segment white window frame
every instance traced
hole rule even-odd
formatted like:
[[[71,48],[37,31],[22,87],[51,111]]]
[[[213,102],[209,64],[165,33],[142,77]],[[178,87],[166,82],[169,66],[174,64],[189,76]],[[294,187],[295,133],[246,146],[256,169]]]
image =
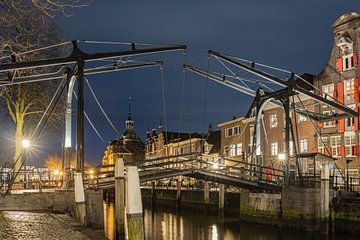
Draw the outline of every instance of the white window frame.
[[[273,128],[277,127],[278,125],[278,123],[277,114],[271,114],[270,117],[270,127]]]
[[[325,148],[328,147],[328,137],[319,137],[318,140],[318,152],[324,154],[325,154]]]
[[[307,116],[305,116],[302,114],[298,114],[298,120],[299,118],[298,122],[300,123],[305,122],[308,120]]]
[[[294,154],[294,142],[293,141],[289,141],[289,152],[290,156],[293,156]]]
[[[333,157],[337,157],[339,156],[338,149],[341,145],[341,136],[339,135],[335,136],[331,136],[330,138],[331,152]]]
[[[349,132],[349,133],[344,135],[344,140],[345,152],[345,156],[347,157],[354,156],[353,147],[354,146],[356,146],[356,137],[355,132]]]
[[[323,125],[324,128],[328,128],[335,127],[335,125],[334,121],[326,121],[328,122],[324,122]],[[323,115],[325,115],[329,116],[335,113],[335,111],[333,110],[326,110],[328,111],[323,111]]]
[[[271,156],[277,156],[278,154],[278,143],[276,142],[272,143],[271,142],[270,148],[271,146]]]
[[[300,142],[300,151],[301,153],[305,153],[308,152],[308,146],[307,139],[301,139]]]
[[[332,82],[331,84],[327,84],[322,86],[322,96],[327,99],[330,100],[334,100],[333,95],[334,97],[334,92],[335,90],[334,85]],[[327,107],[327,105],[323,105],[323,107]],[[329,96],[331,97],[326,97]]]
[[[344,91],[344,101],[345,105],[353,105],[354,103],[354,79],[348,79],[343,81]]]
[[[349,184],[351,183],[357,185],[359,184],[359,169],[349,169]],[[347,169],[345,169],[345,176],[347,176]],[[350,179],[353,178],[352,180]]]
[[[240,134],[240,125],[236,126],[228,128],[225,129],[225,135],[226,139],[228,137],[236,136]]]
[[[341,70],[345,71],[350,70],[354,68],[353,53],[353,52],[348,53],[350,54],[344,55],[342,57],[343,65],[342,63],[343,69]]]

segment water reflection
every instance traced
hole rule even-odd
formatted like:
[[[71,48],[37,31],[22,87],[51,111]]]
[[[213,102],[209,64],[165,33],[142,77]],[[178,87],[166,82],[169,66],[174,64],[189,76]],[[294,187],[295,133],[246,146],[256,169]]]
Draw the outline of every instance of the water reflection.
[[[180,212],[165,210],[159,208],[155,209],[145,208],[144,211],[145,235],[145,239],[150,240],[190,240],[194,239],[199,240],[231,240],[235,239],[266,240],[301,240],[305,239],[310,240],[322,240],[327,238],[314,233],[306,233],[294,231],[289,231],[269,226],[258,224],[249,224],[240,222],[235,218],[224,218],[213,216],[208,216],[197,213],[184,211]],[[105,228],[106,236],[110,239],[114,239],[114,206],[112,203],[104,204]],[[353,236],[348,236],[341,235],[331,239],[354,239]]]

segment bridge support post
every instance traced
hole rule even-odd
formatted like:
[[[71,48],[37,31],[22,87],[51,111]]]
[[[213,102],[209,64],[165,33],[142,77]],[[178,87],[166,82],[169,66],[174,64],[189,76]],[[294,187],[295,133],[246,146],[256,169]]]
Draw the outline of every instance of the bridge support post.
[[[87,223],[86,218],[86,212],[85,195],[83,183],[82,172],[76,172],[74,176],[75,192],[75,204],[76,202],[75,210],[75,214],[78,221],[82,224],[86,226]]]
[[[222,210],[224,209],[225,199],[225,185],[223,184],[219,184],[219,209]]]
[[[115,217],[116,229],[115,233],[116,235],[116,239],[121,240],[125,239],[125,184],[124,169],[124,165],[123,158],[119,157],[116,159],[115,166]]]
[[[209,183],[208,181],[204,181],[204,203],[207,204],[210,202],[210,192]]]
[[[182,195],[181,191],[182,183],[182,179],[181,175],[178,179],[177,184],[177,192],[176,197],[177,203],[177,207],[180,207],[181,205],[181,196],[182,198],[181,194]]]
[[[144,240],[144,227],[143,214],[142,201],[140,187],[140,182],[138,170],[137,166],[126,166],[127,173],[126,178],[126,196],[127,226],[128,240]]]
[[[153,204],[155,199],[156,191],[156,187],[155,189],[156,183],[157,182],[153,181],[151,183],[151,204]]]
[[[320,196],[320,215],[321,219],[320,232],[322,234],[329,234],[329,229],[330,231],[329,224],[329,164],[328,160],[323,160],[322,163],[321,177]]]

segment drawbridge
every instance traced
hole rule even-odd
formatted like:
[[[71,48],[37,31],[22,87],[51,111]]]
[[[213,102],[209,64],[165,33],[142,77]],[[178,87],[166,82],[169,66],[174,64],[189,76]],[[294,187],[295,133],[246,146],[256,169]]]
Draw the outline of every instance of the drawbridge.
[[[140,180],[143,184],[148,182],[175,178],[181,176],[193,178],[199,180],[211,181],[212,182],[257,191],[280,192],[282,188],[284,180],[284,171],[279,169],[252,164],[238,159],[223,159],[230,164],[221,164],[221,158],[209,160],[207,154],[195,154],[197,153],[179,157],[175,156],[171,156],[147,160],[138,164]],[[99,166],[96,172],[95,176],[85,177],[84,183],[87,188],[95,187],[105,189],[114,188],[114,164]]]

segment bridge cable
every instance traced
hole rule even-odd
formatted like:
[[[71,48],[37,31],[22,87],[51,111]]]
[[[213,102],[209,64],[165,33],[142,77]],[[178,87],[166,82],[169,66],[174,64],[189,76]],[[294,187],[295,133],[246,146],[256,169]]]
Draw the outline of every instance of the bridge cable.
[[[95,127],[93,123],[90,119],[84,109],[84,115],[89,123],[93,129],[94,131],[103,143],[107,143],[106,142]],[[76,99],[78,99],[78,98],[74,90],[73,89],[73,93]]]
[[[103,108],[98,99],[97,96],[96,96],[94,91],[90,84],[90,83],[86,77],[84,77],[85,80],[89,88],[89,89],[97,104],[104,116],[113,129],[117,135],[118,136],[120,136],[120,133],[119,132],[110,119]]]
[[[162,104],[162,108],[164,120],[164,128],[165,138],[165,142],[168,143],[167,124],[166,104],[166,93],[165,89],[164,72],[163,67],[161,64],[160,69],[161,86]]]

